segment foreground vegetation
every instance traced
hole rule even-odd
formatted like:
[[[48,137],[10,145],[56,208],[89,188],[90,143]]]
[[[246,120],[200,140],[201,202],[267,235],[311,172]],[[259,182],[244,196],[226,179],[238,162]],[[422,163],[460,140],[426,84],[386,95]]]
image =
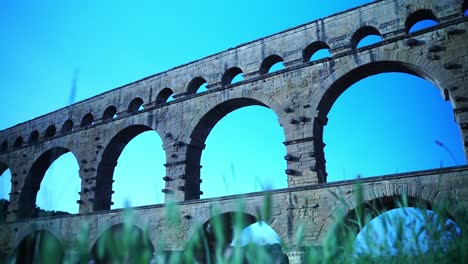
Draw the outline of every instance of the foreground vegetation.
[[[356,251],[356,236],[374,217],[385,212],[381,205],[364,203],[361,187],[357,185],[357,204],[361,204],[354,210],[352,215],[338,214],[334,229],[319,248],[308,244],[304,239],[304,227],[299,227],[295,236],[295,245],[302,245],[294,248],[286,244],[264,245],[249,244],[242,246],[230,246],[233,237],[237,237],[246,225],[243,214],[232,213],[231,227],[226,227],[226,220],[221,217],[212,218],[208,232],[206,226],[199,226],[199,231],[187,244],[184,250],[179,252],[165,252],[165,238],[175,234],[161,234],[154,248],[148,237],[148,231],[135,228],[132,210],[125,211],[125,222],[121,225],[113,227],[109,232],[104,232],[89,252],[88,226],[84,223],[75,243],[65,247],[53,237],[46,234],[35,234],[25,239],[9,261],[13,263],[31,263],[39,260],[40,263],[184,263],[289,263],[285,253],[293,251],[302,252],[304,263],[429,263],[468,263],[468,240],[465,234],[468,230],[468,221],[465,207],[455,199],[450,199],[440,202],[436,208],[430,208],[439,216],[435,219],[433,214],[425,214],[425,210],[420,211],[426,219],[423,228],[419,230],[412,230],[404,226],[404,222],[392,222],[393,227],[387,226],[380,230],[378,235],[388,236],[385,232],[397,232],[396,237],[402,240],[403,232],[411,232],[417,247],[421,247],[417,241],[423,232],[426,240],[424,247],[409,253],[404,242],[394,245],[395,254],[379,254],[382,244],[372,239],[365,241],[373,254],[363,254]],[[180,215],[175,205],[168,205],[166,213],[168,222],[176,231],[180,225]],[[259,221],[269,221],[273,201],[267,193]],[[423,204],[411,204],[406,196],[394,198],[393,203],[398,207],[416,206],[423,209],[427,206]],[[446,222],[449,218],[458,224],[459,228],[455,233],[447,228]],[[343,208],[350,208],[343,200]],[[226,230],[232,230],[231,234],[226,235]],[[73,254],[64,254],[64,252],[73,252]],[[446,232],[452,232],[448,237]]]

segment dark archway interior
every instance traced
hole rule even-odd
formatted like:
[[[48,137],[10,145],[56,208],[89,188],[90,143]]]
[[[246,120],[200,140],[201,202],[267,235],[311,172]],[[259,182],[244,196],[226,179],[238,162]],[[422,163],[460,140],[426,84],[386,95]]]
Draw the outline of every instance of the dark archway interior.
[[[7,165],[1,162],[0,163],[0,175],[2,175],[5,171],[9,169]]]
[[[115,106],[110,106],[106,108],[103,114],[102,118],[104,121],[113,119],[115,115],[117,112],[117,110]]]
[[[158,95],[156,99],[156,104],[159,104],[166,103],[171,95],[173,95],[173,91],[169,88],[164,88]]]
[[[91,249],[91,256],[96,263],[148,263],[153,256],[155,250],[149,238],[147,233],[145,233],[139,228],[133,225],[127,224],[117,224],[108,229],[100,236]]]
[[[64,249],[62,245],[58,239],[51,233],[45,230],[41,230],[32,233],[22,239],[22,240],[13,253],[10,257],[10,263],[20,263],[24,264],[29,263],[62,263],[64,259]]]
[[[204,84],[207,83],[205,79],[201,77],[197,77],[193,79],[192,79],[188,85],[187,88],[187,94],[193,94],[197,93],[198,89]]]
[[[190,252],[195,254],[194,258],[202,263],[208,263],[208,260],[215,264],[215,255],[217,250],[221,250],[222,253],[229,247],[234,238],[235,232],[236,230],[241,231],[246,227],[258,221],[255,216],[239,212],[229,212],[214,216],[204,223],[197,231],[197,232],[187,244],[185,252]]]
[[[185,188],[185,200],[198,199],[200,198],[200,170],[201,156],[206,139],[213,128],[224,116],[235,110],[243,107],[255,105],[267,107],[266,105],[256,100],[248,98],[240,98],[229,100],[218,105],[208,112],[200,121],[194,129],[191,135],[191,143],[188,145],[186,162],[187,162],[186,169],[186,182],[187,188]]]
[[[70,120],[66,120],[63,124],[61,130],[62,128],[62,132],[67,132],[72,131],[74,125],[72,120],[68,119]]]
[[[54,161],[62,155],[69,152],[67,148],[57,147],[49,150],[45,152],[35,161],[27,175],[23,188],[20,195],[18,215],[18,219],[23,219],[27,218],[34,217],[35,213],[35,206],[37,194],[39,190],[42,180],[47,170]]]
[[[318,115],[315,119],[313,128],[314,136],[315,154],[317,162],[316,167],[317,172],[320,183],[326,182],[327,176],[325,162],[323,136],[323,131],[324,127],[327,123],[327,116],[334,103],[341,94],[352,85],[363,79],[376,74],[392,72],[406,73],[426,79],[433,80],[430,76],[425,75],[410,65],[401,62],[387,61],[383,61],[379,62],[373,62],[356,68],[349,72],[333,83],[325,93],[317,107]]]
[[[114,170],[120,155],[127,144],[136,136],[146,131],[152,130],[150,127],[142,125],[133,125],[122,130],[111,140],[105,149],[98,167],[96,181],[96,186],[94,204],[94,210],[109,210],[111,205],[112,187]]]
[[[91,113],[87,113],[82,119],[81,121],[81,125],[82,127],[92,125],[92,124],[94,121],[94,117]]]
[[[285,61],[280,56],[276,55],[271,55],[264,59],[260,67],[259,72],[261,74],[267,74],[272,66],[277,63]]]
[[[142,101],[144,100],[138,97],[136,98],[135,98],[130,102],[128,107],[127,112],[132,113],[136,112],[140,110],[140,107],[142,107],[144,102]]]

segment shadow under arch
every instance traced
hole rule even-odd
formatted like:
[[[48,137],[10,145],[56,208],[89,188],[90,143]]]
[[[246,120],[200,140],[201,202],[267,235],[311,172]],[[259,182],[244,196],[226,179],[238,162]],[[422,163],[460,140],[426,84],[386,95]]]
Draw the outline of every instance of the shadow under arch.
[[[217,102],[208,110],[200,115],[201,118],[196,121],[196,125],[192,126],[188,126],[191,132],[190,137],[190,142],[187,147],[186,158],[186,168],[185,173],[186,177],[185,200],[198,199],[200,198],[200,167],[202,151],[205,147],[205,142],[212,129],[220,120],[228,114],[238,109],[249,106],[261,106],[271,109],[279,118],[277,105],[273,106],[268,105],[268,103],[275,104],[270,99],[267,103],[260,99],[256,99],[249,97],[234,97],[221,102]],[[267,99],[267,97],[262,99]]]
[[[139,125],[130,125],[123,129],[113,136],[113,137],[105,147],[100,160],[97,170],[95,196],[93,206],[93,210],[109,210],[111,206],[113,175],[119,157],[127,144],[134,138],[140,134],[147,131],[155,131],[161,139],[157,131],[146,125],[137,124]]]
[[[155,249],[149,237],[147,232],[145,232],[139,227],[135,225],[126,223],[119,223],[111,226],[101,233],[95,242],[91,249],[91,256],[96,263],[118,263],[122,261],[129,261],[129,263],[149,263],[149,261],[153,256]]]
[[[43,153],[35,160],[28,173],[26,177],[25,182],[21,191],[19,199],[18,215],[18,219],[22,219],[29,218],[34,216],[36,199],[41,183],[44,177],[46,172],[52,163],[64,154],[68,153],[72,153],[76,161],[76,156],[69,149],[62,147],[55,147],[48,150]]]
[[[10,168],[6,163],[0,160],[0,174],[1,176],[4,172]]]
[[[224,212],[226,213],[216,214],[197,227],[195,229],[187,243],[184,250],[184,254],[190,254],[189,259],[192,253],[193,257],[201,263],[208,263],[209,259],[212,264],[216,262],[215,256],[217,251],[222,254],[223,254],[233,240],[237,230],[239,232],[248,226],[258,221],[257,216],[243,212]]]
[[[430,82],[442,91],[447,87],[456,86],[456,80],[439,67],[431,67],[437,65],[429,65],[427,66],[432,72],[410,62],[412,58],[416,61],[417,57],[407,56],[407,61],[402,61],[381,59],[377,56],[371,58],[372,61],[365,61],[351,62],[341,67],[351,69],[341,75],[337,76],[333,74],[326,78],[315,93],[313,97],[313,104],[317,106],[317,113],[313,125],[313,130],[316,160],[316,168],[318,176],[320,182],[326,182],[327,175],[326,171],[324,151],[323,134],[324,126],[328,123],[327,115],[335,102],[342,93],[354,84],[368,77],[382,73],[406,73],[421,78]],[[453,108],[456,108],[454,100],[449,96]]]
[[[40,229],[29,233],[23,237],[15,248],[12,254],[10,255],[9,260],[12,263],[62,263],[64,259],[65,253],[65,249],[63,245],[57,237],[53,233],[49,231],[44,229]]]

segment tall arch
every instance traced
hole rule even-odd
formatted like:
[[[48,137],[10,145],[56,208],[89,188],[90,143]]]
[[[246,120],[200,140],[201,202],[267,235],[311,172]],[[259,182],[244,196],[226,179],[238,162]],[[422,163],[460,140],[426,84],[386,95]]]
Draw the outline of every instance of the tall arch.
[[[185,200],[195,199],[199,199],[200,195],[200,167],[201,157],[205,142],[212,129],[220,120],[228,114],[240,108],[250,106],[260,106],[270,108],[281,119],[279,107],[271,98],[265,95],[263,96],[258,95],[250,97],[246,94],[242,95],[228,95],[224,101],[218,101],[211,104],[198,115],[199,118],[195,118],[195,123],[189,124],[188,128],[190,132],[190,142],[188,145],[186,155],[186,167],[185,171],[186,177],[186,185],[190,187],[185,188]],[[280,119],[280,124],[282,123]]]
[[[22,188],[19,199],[18,218],[21,219],[33,217],[35,209],[37,195],[42,181],[46,172],[52,163],[65,153],[72,152],[68,149],[63,147],[55,147],[48,150],[41,154],[34,162],[29,170]]]
[[[11,191],[11,171],[6,163],[0,161],[0,199],[4,199],[9,200],[9,194]],[[1,213],[2,215],[1,211],[0,214],[0,223],[2,219]]]
[[[422,68],[412,62],[420,60],[419,56],[409,53],[404,58],[399,60],[391,59],[386,59],[393,56],[389,53],[384,54],[380,53],[370,57],[364,57],[360,60],[350,62],[341,67],[352,70],[346,71],[335,71],[335,73],[341,72],[338,74],[332,74],[324,80],[313,96],[313,104],[317,106],[317,112],[313,127],[314,140],[317,164],[316,166],[317,172],[326,182],[326,175],[323,138],[323,129],[327,122],[327,116],[333,104],[341,94],[353,84],[365,78],[376,74],[394,72],[405,73],[420,77],[432,83],[442,91],[453,86],[458,86],[456,80],[451,77],[448,73],[439,66],[429,62],[418,62],[422,65],[427,65],[427,68]],[[452,105],[455,109],[455,101],[451,99]],[[402,54],[397,58],[403,58]]]
[[[154,130],[150,127],[145,125],[131,125],[118,132],[109,142],[105,148],[98,166],[97,172],[95,196],[93,208],[95,210],[107,210],[111,208],[112,187],[114,171],[117,164],[117,161],[125,147],[133,138],[144,132]]]

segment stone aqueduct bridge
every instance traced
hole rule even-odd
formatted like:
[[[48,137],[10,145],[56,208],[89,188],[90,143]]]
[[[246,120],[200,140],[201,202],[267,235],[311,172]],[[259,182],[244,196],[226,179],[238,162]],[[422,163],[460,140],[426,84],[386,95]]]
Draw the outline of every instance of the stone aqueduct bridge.
[[[181,214],[182,232],[167,239],[166,250],[183,250],[185,239],[189,238],[195,223],[204,223],[212,217],[211,207],[219,206],[222,213],[236,211],[237,196],[200,200],[200,159],[207,136],[216,123],[227,114],[241,107],[256,105],[268,107],[275,112],[285,135],[288,189],[272,191],[274,210],[270,224],[287,244],[292,245],[291,238],[299,224],[306,224],[305,242],[319,244],[327,234],[340,203],[329,191],[340,193],[346,200],[353,201],[352,181],[336,183],[326,183],[327,178],[322,139],[323,128],[327,123],[327,114],[337,97],[352,84],[373,74],[389,72],[404,72],[424,78],[439,88],[443,97],[451,102],[464,144],[468,145],[468,41],[467,36],[468,18],[462,14],[468,7],[467,1],[454,0],[438,1],[424,1],[382,0],[299,26],[154,75],[7,129],[0,132],[0,173],[9,168],[12,173],[12,187],[6,223],[0,225],[0,249],[5,253],[12,252],[27,233],[41,229],[48,230],[66,244],[74,238],[84,218],[90,223],[90,245],[96,240],[102,229],[122,221],[122,211],[110,210],[114,167],[123,147],[138,134],[148,130],[155,130],[161,138],[166,155],[165,201],[176,201]],[[455,197],[466,206],[468,195],[468,167],[458,167],[442,170],[418,172],[364,180],[365,199],[369,201],[405,193],[414,198],[433,204],[445,197]],[[45,172],[52,162],[65,152],[72,152],[79,162],[81,183],[79,214],[63,217],[30,219],[35,206],[36,195]],[[168,233],[163,204],[136,208],[137,225],[149,225],[151,241],[157,243],[159,234]],[[254,193],[241,196],[246,198],[245,212],[252,220],[258,217],[256,208],[262,204],[262,193]],[[436,26],[409,34],[410,27],[423,19],[433,19],[440,23]],[[380,35],[383,41],[358,49],[356,44],[367,35]],[[313,53],[327,47],[333,57],[309,62]],[[282,60],[286,68],[272,73],[267,72],[271,66]],[[233,76],[243,73],[244,80],[231,84]],[[197,93],[198,86],[206,82],[209,91]],[[352,211],[355,205],[351,202],[346,209]],[[175,100],[166,102],[170,94]]]

